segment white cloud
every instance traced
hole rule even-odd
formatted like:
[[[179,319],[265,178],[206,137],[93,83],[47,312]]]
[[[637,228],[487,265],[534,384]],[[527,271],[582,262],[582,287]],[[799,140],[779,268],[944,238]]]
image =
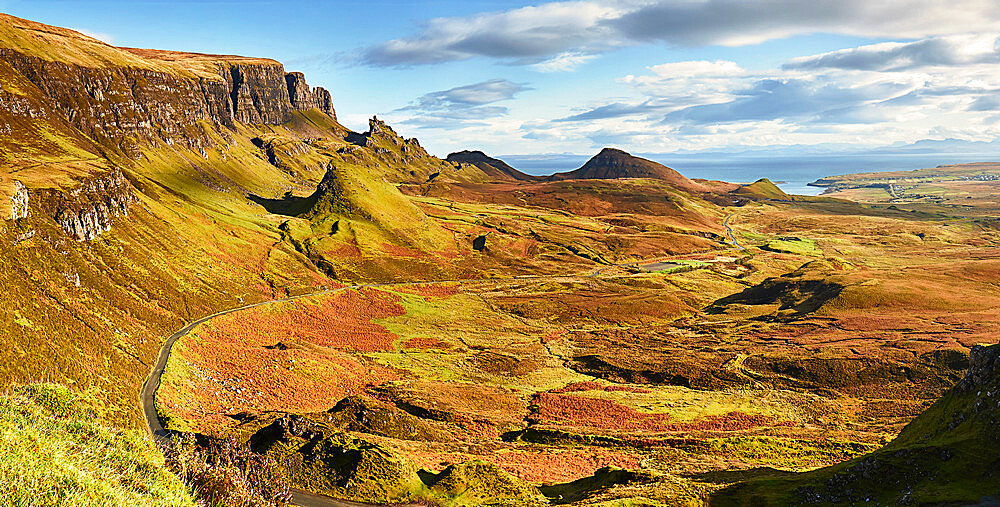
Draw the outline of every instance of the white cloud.
[[[803,68],[801,62],[820,61],[825,55],[806,56],[775,69],[749,71],[732,62],[716,61],[670,62],[649,67],[646,74],[625,76],[617,81],[633,91],[625,97],[617,96],[544,125],[531,128],[558,130],[560,135],[593,141],[592,149],[617,138],[622,146],[638,150],[717,149],[735,146],[765,146],[775,144],[826,144],[876,146],[946,136],[966,140],[986,141],[1000,135],[996,119],[1000,104],[1000,63],[991,63],[988,49],[995,38],[986,36],[948,37],[947,51],[932,57],[910,59],[906,70],[896,65],[853,65],[846,68],[818,66]],[[897,54],[906,43],[877,45],[854,49]]]
[[[984,63],[993,64],[1000,63],[1000,36],[993,34],[968,34],[937,37],[904,43],[892,42],[868,45],[810,56],[795,58],[785,65],[785,69],[815,69],[834,68],[856,70],[902,71],[937,66],[965,66]]]
[[[525,84],[497,78],[481,82],[428,93],[419,97],[408,106],[395,110],[394,113],[407,112],[414,112],[418,115],[402,121],[411,124],[426,128],[456,129],[474,125],[478,126],[487,125],[483,120],[504,116],[509,112],[506,107],[492,104],[512,99],[518,94],[532,89]]]
[[[562,72],[575,70],[579,66],[596,57],[596,55],[588,55],[576,53],[562,53],[548,60],[531,65],[531,68],[540,72],[548,73],[555,72]]]
[[[735,62],[715,60],[717,61],[695,61],[673,62],[656,65],[648,67],[653,73],[662,78],[674,78],[691,76],[695,76],[699,78],[716,77],[731,77],[744,75],[748,73]]]
[[[549,60],[567,52],[584,55],[603,51],[618,44],[612,28],[600,26],[602,21],[625,13],[616,2],[574,1],[551,3],[459,18],[438,18],[427,21],[417,36],[395,39],[367,48],[362,56],[363,63],[378,66],[399,66],[437,63],[467,59],[476,56],[492,57],[522,64],[535,64]]]
[[[595,87],[588,103],[579,104],[581,95],[542,90],[534,94],[533,109],[513,111],[492,102],[469,106],[456,99],[455,89],[424,95],[411,107],[422,106],[422,116],[412,122],[428,127],[461,129],[459,136],[450,131],[447,143],[509,144],[503,152],[568,151],[580,153],[609,143],[640,152],[720,149],[777,145],[882,146],[944,136],[985,142],[1000,135],[1000,4],[978,0],[923,0],[812,2],[793,0],[680,0],[635,2],[560,2],[469,17],[433,19],[419,34],[368,49],[369,65],[408,65],[485,57],[542,71],[570,70],[616,48],[655,41],[673,46],[754,44],[771,38],[818,32],[905,39],[796,58],[770,70],[745,68],[736,62],[721,60],[668,61],[622,77],[603,93]],[[401,52],[390,49],[394,44],[407,49]],[[524,114],[549,116],[528,119]]]
[[[72,28],[72,29],[82,34],[87,36],[98,40],[107,44],[114,44],[114,37],[106,33],[91,31],[86,29],[76,28]]]
[[[378,66],[399,66],[429,64],[479,57],[494,58],[509,63],[529,65],[556,59],[561,55],[596,55],[624,46],[652,42],[662,42],[672,46],[747,45],[800,34],[829,33],[878,38],[921,38],[994,30],[1000,20],[1000,4],[992,0],[897,0],[893,1],[847,0],[808,2],[800,0],[710,0],[608,1],[584,0],[557,2],[465,17],[438,18],[427,21],[415,35],[391,40],[367,48],[361,58],[363,63]]]
[[[992,30],[1000,18],[1000,5],[991,0],[898,0],[890,1],[848,0],[807,2],[799,0],[761,0],[750,2],[739,0],[697,0],[693,1],[658,1],[643,6],[620,17],[607,22],[625,36],[637,41],[661,41],[676,45],[690,46],[709,45],[744,46],[800,34],[829,33],[871,37],[914,38]]]

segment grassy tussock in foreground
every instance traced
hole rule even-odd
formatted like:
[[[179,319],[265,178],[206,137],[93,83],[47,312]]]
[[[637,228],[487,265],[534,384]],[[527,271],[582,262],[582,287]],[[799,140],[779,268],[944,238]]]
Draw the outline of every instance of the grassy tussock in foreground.
[[[199,438],[191,433],[175,437],[172,445],[165,450],[168,468],[182,478],[200,501],[199,505],[218,506],[263,507],[286,507],[291,497],[288,484],[274,461],[268,457],[256,454],[245,444],[232,439],[216,439],[201,437],[205,441],[198,443]]]
[[[42,506],[169,506],[173,507],[194,506],[195,502],[179,478],[165,469],[163,456],[145,435],[138,432],[108,428],[100,424],[102,405],[93,394],[75,392],[57,384],[34,384],[14,389],[0,396],[0,495],[5,505]]]

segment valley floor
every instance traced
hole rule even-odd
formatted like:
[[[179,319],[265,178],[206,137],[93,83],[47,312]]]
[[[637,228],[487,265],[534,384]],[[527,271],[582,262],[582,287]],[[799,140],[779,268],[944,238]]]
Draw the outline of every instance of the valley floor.
[[[438,474],[461,462],[485,461],[534,486],[554,502],[575,481],[595,480],[593,473],[607,466],[656,474],[657,481],[633,477],[574,495],[584,504],[617,498],[704,498],[717,487],[773,470],[806,470],[836,463],[878,449],[960,377],[966,364],[964,348],[993,339],[1000,327],[1000,310],[990,295],[1000,268],[996,230],[978,223],[955,223],[945,217],[828,200],[809,202],[757,202],[735,209],[724,220],[739,248],[645,259],[627,264],[578,269],[573,273],[356,287],[227,314],[197,326],[176,345],[156,401],[173,429],[250,438],[296,414],[328,436],[345,431],[417,468]],[[474,205],[416,199],[430,211],[447,208],[461,223]],[[396,501],[420,497],[417,486],[384,496],[353,497],[371,501]],[[343,496],[344,488],[320,486],[313,490]],[[277,446],[276,455],[297,449]]]

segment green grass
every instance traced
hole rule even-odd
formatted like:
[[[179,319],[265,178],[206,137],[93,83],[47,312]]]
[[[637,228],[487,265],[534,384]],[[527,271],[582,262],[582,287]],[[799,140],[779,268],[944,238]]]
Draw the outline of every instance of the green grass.
[[[697,450],[734,459],[742,459],[752,461],[759,464],[783,467],[791,467],[823,461],[835,461],[856,456],[877,449],[877,444],[817,440],[813,441],[754,436],[740,436],[708,440],[705,444],[705,448]]]
[[[669,268],[653,271],[657,273],[668,274],[672,274],[692,271],[710,266],[709,263],[697,260],[677,259],[673,259],[665,262],[677,264],[678,265]]]
[[[1000,490],[1000,478],[997,473],[999,441],[996,435],[999,380],[993,369],[984,383],[972,384],[965,381],[951,390],[903,429],[895,440],[875,452],[829,467],[806,473],[752,480],[723,490],[713,501],[712,505],[784,505],[806,501],[823,505],[857,503],[868,501],[880,505],[916,504],[923,505],[975,504],[984,498],[996,496]]]
[[[799,255],[817,256],[823,254],[813,239],[789,237],[769,241],[763,248],[766,250],[782,253],[787,253]]]
[[[787,200],[793,199],[767,178],[762,178],[750,184],[740,187],[735,193],[753,198],[764,199]]]
[[[58,384],[33,384],[15,389],[0,396],[0,494],[6,505],[41,506],[194,506],[195,502],[180,479],[164,468],[162,456],[145,434],[109,428],[97,422],[102,414],[101,404],[93,393],[78,393]]]

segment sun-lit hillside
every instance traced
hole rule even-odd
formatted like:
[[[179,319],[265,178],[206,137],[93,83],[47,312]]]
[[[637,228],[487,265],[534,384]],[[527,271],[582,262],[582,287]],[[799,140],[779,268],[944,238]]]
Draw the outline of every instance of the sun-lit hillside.
[[[618,102],[550,121],[512,121],[492,129],[491,118],[519,114],[501,104],[534,87],[498,78],[400,100],[389,113],[398,123],[372,116],[364,132],[353,131],[355,98],[336,95],[271,59],[117,47],[78,32],[0,14],[0,374],[0,440],[0,496],[17,505],[345,505],[624,505],[988,503],[1000,490],[993,450],[996,346],[1000,326],[1000,233],[995,163],[824,178],[829,196],[792,195],[784,182],[756,176],[735,183],[699,178],[618,148],[605,148],[578,166],[534,174],[470,146],[439,159],[409,133],[483,128],[499,140],[517,130],[525,143],[566,142],[555,130],[652,108],[667,139],[739,135],[753,129],[684,124],[736,112],[754,117],[772,109],[752,102],[761,87],[777,97],[795,83],[774,80],[728,92],[706,85],[681,98],[650,97],[640,106]],[[750,70],[707,60],[615,82],[648,90],[671,80],[675,68],[749,80]],[[505,67],[528,65],[557,81],[598,53],[565,54],[559,62],[502,59]],[[658,143],[660,131],[597,130],[586,132],[589,142]],[[362,59],[427,42],[419,37],[357,52]],[[397,77],[436,60],[393,64]],[[817,123],[847,114],[839,110],[810,115]],[[295,62],[339,61],[349,56],[313,56]],[[405,80],[391,86],[414,91],[426,83]],[[819,102],[850,101],[859,90]],[[688,109],[701,93],[714,101]],[[445,59],[460,47],[425,55]],[[761,142],[787,139],[761,131]]]

